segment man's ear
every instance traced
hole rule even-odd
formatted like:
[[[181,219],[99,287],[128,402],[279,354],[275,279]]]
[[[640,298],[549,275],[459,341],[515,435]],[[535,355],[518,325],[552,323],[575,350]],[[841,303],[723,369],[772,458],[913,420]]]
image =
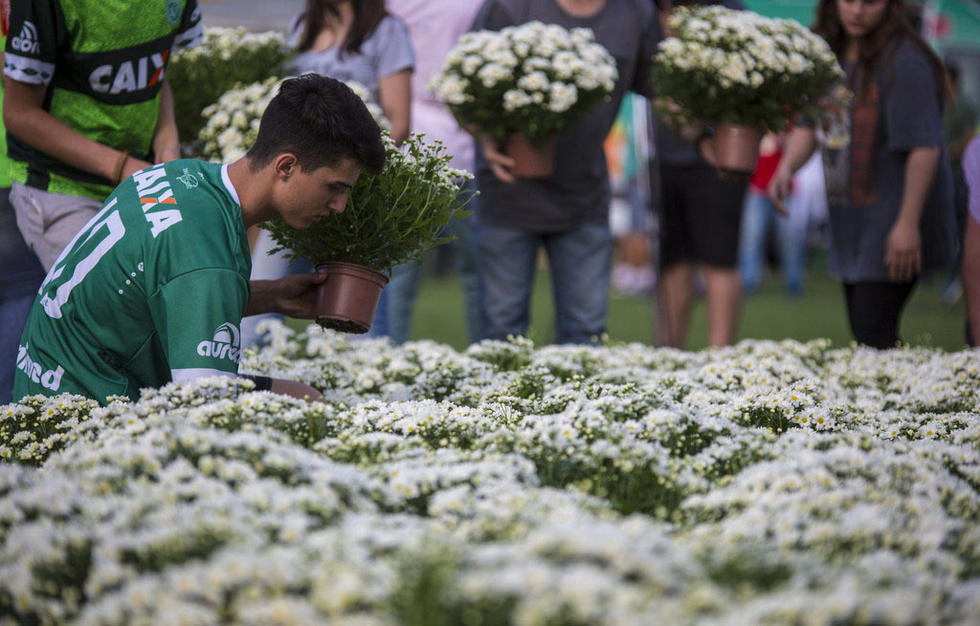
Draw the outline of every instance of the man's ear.
[[[290,153],[282,153],[276,157],[273,163],[275,174],[280,180],[285,181],[289,179],[299,168],[298,160],[294,154]]]

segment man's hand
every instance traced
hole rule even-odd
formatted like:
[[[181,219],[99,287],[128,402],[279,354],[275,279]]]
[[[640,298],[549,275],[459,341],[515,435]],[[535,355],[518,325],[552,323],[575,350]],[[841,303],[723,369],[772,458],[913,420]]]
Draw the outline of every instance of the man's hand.
[[[793,190],[793,173],[781,163],[775,172],[768,186],[767,190],[769,197],[777,211],[784,216],[789,215],[784,203],[784,199],[790,196]]]
[[[246,316],[267,313],[278,313],[291,317],[303,319],[314,319],[317,289],[326,279],[327,275],[322,273],[310,273],[289,276],[276,280],[254,280],[250,282],[252,294],[245,313]]]
[[[508,156],[499,150],[495,142],[490,137],[483,137],[480,141],[480,145],[487,162],[496,177],[502,181],[508,183],[512,183],[516,181],[516,177],[512,174],[512,169],[516,164],[513,158]]]
[[[911,225],[902,220],[897,220],[889,232],[886,241],[885,263],[888,267],[890,280],[897,283],[909,282],[920,273],[922,264],[921,237],[916,225]]]
[[[305,399],[311,401],[318,401],[322,399],[322,394],[318,390],[311,386],[300,382],[283,379],[273,378],[270,390],[271,392],[288,396],[299,399]]]

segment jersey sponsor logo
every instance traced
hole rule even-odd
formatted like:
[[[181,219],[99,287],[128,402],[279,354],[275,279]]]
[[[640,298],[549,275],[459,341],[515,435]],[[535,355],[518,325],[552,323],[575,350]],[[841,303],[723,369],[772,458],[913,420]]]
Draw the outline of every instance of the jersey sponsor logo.
[[[29,344],[19,345],[16,366],[17,370],[24,372],[32,382],[41,384],[45,388],[54,391],[58,391],[60,387],[60,383],[65,372],[64,368],[57,364],[55,369],[45,370],[43,366],[35,359],[30,356],[29,351]]]
[[[36,26],[30,21],[25,21],[19,34],[11,39],[10,43],[12,48],[20,53],[39,54],[40,51]]]
[[[151,234],[155,239],[160,233],[183,220],[179,209],[167,207],[176,207],[177,203],[163,163],[137,172],[133,176],[144,215],[151,227]]]
[[[234,363],[238,363],[241,355],[240,340],[240,335],[237,325],[227,322],[220,325],[215,331],[211,340],[205,340],[200,342],[197,347],[197,353],[201,356],[218,359],[227,359]]]
[[[192,189],[198,187],[199,183],[196,176],[190,172],[188,168],[184,168],[181,176],[176,177],[180,182],[184,184],[187,189]]]
[[[105,64],[97,66],[89,75],[90,88],[95,92],[114,95],[124,93],[133,93],[160,84],[164,78],[166,65],[170,49],[160,52],[141,57],[135,60],[127,60],[114,64]]]
[[[165,8],[165,12],[166,18],[171,25],[176,25],[179,23],[183,9],[180,0],[167,0]]]

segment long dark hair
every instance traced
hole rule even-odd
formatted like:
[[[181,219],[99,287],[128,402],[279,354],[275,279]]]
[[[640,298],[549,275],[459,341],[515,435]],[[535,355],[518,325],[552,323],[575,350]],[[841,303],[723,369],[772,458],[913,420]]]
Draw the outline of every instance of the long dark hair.
[[[384,0],[351,0],[354,16],[352,25],[345,39],[341,44],[339,50],[340,54],[351,53],[358,53],[362,44],[374,31],[383,18],[387,15]],[[329,15],[339,20],[340,12],[337,6],[340,0],[307,0],[304,12],[300,14],[298,23],[303,26],[298,48],[301,52],[311,49],[317,37],[324,26]]]
[[[860,74],[860,85],[852,84],[851,88],[862,95],[870,86],[883,61],[890,76],[894,73],[893,61],[896,53],[903,40],[908,39],[915,43],[926,57],[933,71],[937,86],[937,93],[940,103],[944,103],[948,96],[948,88],[943,63],[912,25],[910,9],[903,0],[886,0],[887,7],[880,23],[862,38],[857,65],[860,71],[852,74],[852,79]],[[819,0],[813,31],[826,40],[839,60],[843,63],[848,37],[839,17],[836,0]]]

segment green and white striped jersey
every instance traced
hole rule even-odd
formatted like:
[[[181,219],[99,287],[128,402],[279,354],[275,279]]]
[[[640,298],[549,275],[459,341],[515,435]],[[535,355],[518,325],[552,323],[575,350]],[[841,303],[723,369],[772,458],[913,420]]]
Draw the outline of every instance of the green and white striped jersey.
[[[57,259],[40,288],[20,342],[15,373],[14,398],[35,394],[79,393],[104,403],[108,395],[138,396],[138,389],[208,375],[237,373],[240,350],[239,326],[250,295],[251,258],[239,200],[227,174],[227,166],[186,158],[150,167],[124,181]]]
[[[203,34],[197,0],[33,0],[11,3],[10,30],[5,49],[4,74],[17,81],[48,86],[41,106],[55,117],[88,138],[151,161],[150,154],[159,111],[159,94],[171,51],[198,44]],[[8,133],[7,140],[13,180],[50,192],[104,199],[112,190],[111,181],[73,167],[30,147],[22,139]]]

